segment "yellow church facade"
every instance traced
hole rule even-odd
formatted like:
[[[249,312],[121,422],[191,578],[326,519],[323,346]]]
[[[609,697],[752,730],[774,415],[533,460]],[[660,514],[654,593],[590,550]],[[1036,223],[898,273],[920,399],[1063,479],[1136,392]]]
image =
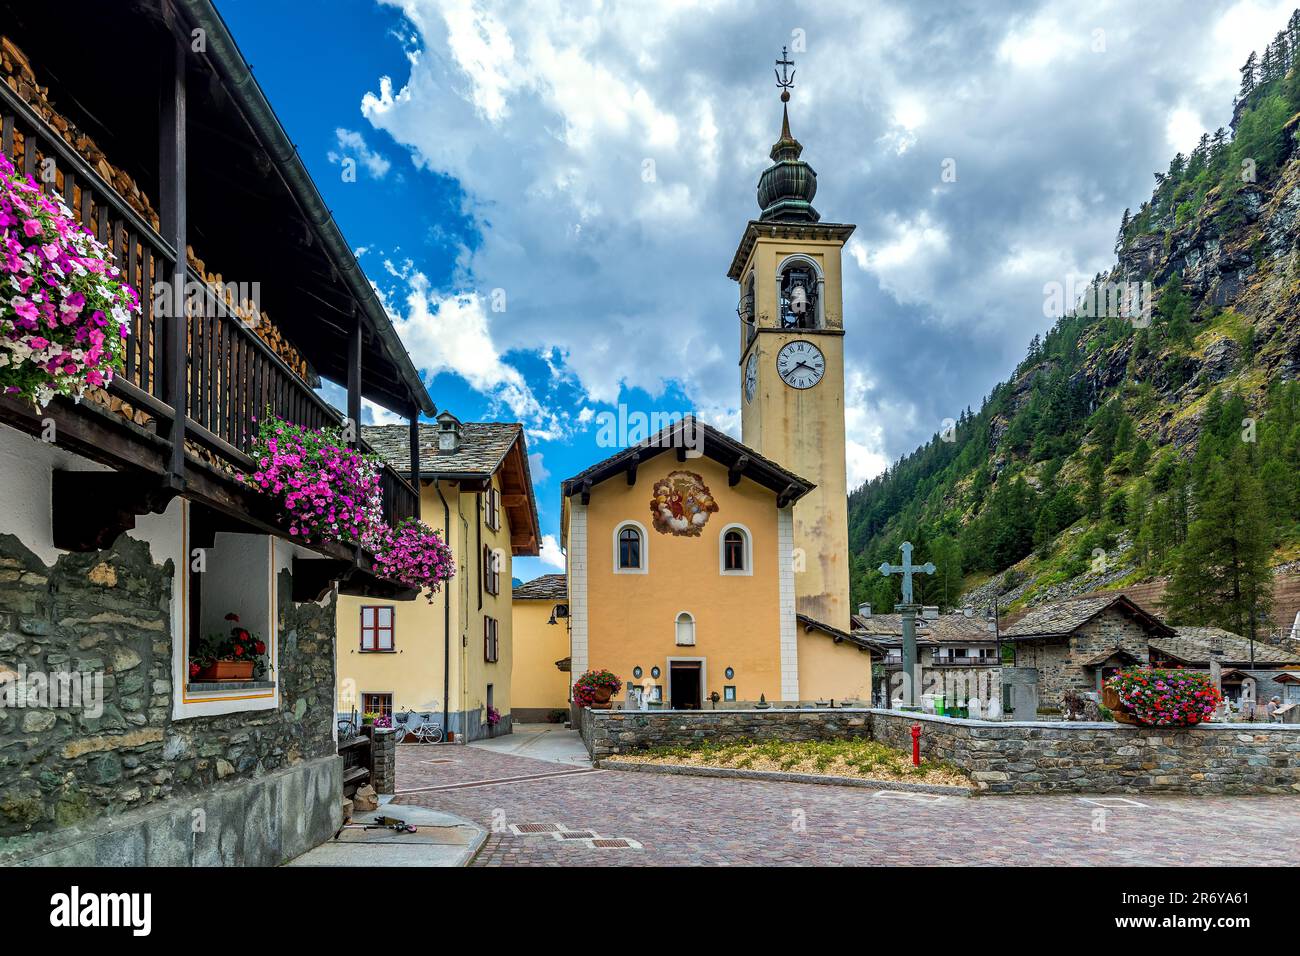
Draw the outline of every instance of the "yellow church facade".
[[[792,505],[812,489],[810,483],[690,416],[640,444],[607,459],[563,483],[562,535],[565,543],[572,675],[576,678],[588,669],[609,669],[630,686],[632,698],[680,709],[707,707],[716,693],[718,704],[798,699],[799,690]]]
[[[537,554],[540,535],[523,431],[519,423],[461,422],[445,411],[435,425],[420,425],[421,520],[441,533],[455,556],[456,576],[431,600],[390,601],[339,594],[337,609],[336,676],[338,713],[367,712],[398,714],[409,710],[440,724],[459,742],[509,732],[513,722],[512,558]],[[404,426],[363,427],[364,438],[396,469],[409,473],[408,427]]]

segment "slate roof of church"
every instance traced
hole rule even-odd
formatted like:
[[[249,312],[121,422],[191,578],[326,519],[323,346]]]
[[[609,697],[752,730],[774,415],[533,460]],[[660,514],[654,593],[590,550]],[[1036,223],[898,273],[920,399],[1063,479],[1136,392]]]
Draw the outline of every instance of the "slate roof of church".
[[[1013,639],[1067,637],[1102,613],[1113,608],[1137,620],[1155,637],[1172,637],[1175,630],[1122,594],[1114,594],[1057,602],[1036,607],[1014,624],[1002,631],[1002,637]]]
[[[567,598],[567,584],[565,575],[560,573],[543,575],[523,583],[513,589],[513,598],[517,600],[563,600]]]
[[[655,455],[681,447],[684,443],[679,434],[688,428],[699,428],[703,437],[699,453],[729,467],[743,459],[745,463],[740,474],[782,495],[787,490],[793,490],[786,503],[795,501],[816,487],[814,483],[799,476],[717,429],[691,416],[684,416],[681,420],[667,426],[648,438],[593,465],[562,483],[562,496],[569,497],[582,491],[587,481],[593,486],[617,474],[624,472],[646,452]],[[688,467],[691,459],[687,458],[682,467]]]
[[[438,447],[438,426],[433,423],[420,423],[420,467],[423,474],[439,473],[490,476],[499,468],[511,446],[522,431],[521,423],[501,422],[468,422],[461,422],[462,436],[458,449],[453,452],[441,452]],[[383,459],[402,475],[410,476],[409,427],[401,425],[362,426],[363,437]]]
[[[1217,640],[1223,652],[1219,659],[1223,664],[1241,665],[1250,663],[1251,657],[1250,639],[1217,627],[1207,626],[1180,626],[1175,628],[1175,636],[1168,638],[1152,638],[1150,642],[1151,647],[1188,664],[1204,666],[1209,665],[1211,641]],[[1254,660],[1256,664],[1300,665],[1300,655],[1256,640],[1254,644]]]

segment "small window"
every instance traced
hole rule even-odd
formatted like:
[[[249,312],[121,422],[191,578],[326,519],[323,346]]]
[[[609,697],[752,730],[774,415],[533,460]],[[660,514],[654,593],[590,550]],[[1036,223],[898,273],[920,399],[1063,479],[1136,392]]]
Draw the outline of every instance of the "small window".
[[[378,715],[391,717],[393,713],[393,695],[389,693],[362,693],[362,714],[373,713]]]
[[[640,569],[642,565],[642,539],[639,529],[628,527],[621,530],[619,534],[619,568],[623,570]]]
[[[361,624],[360,649],[364,652],[394,651],[394,632],[395,610],[392,606],[362,606],[361,611]]]
[[[725,685],[723,689],[723,700],[729,702],[733,702],[737,700],[736,691],[736,687],[733,685]]]
[[[487,527],[491,530],[496,531],[500,529],[500,492],[495,488],[489,488],[486,494],[485,507],[485,520]]]
[[[719,539],[720,553],[720,570],[722,574],[739,575],[752,575],[752,551],[751,540],[748,530],[742,526],[733,524],[723,528]]]
[[[675,625],[676,635],[676,645],[681,646],[695,646],[695,622],[693,617],[690,613],[683,611],[677,616]]]
[[[482,561],[484,590],[491,595],[499,595],[500,587],[500,557],[497,551],[488,546],[484,546],[483,550]]]
[[[489,617],[484,617],[484,655],[485,662],[494,663],[498,661],[498,642],[497,627],[498,623],[496,619]]]

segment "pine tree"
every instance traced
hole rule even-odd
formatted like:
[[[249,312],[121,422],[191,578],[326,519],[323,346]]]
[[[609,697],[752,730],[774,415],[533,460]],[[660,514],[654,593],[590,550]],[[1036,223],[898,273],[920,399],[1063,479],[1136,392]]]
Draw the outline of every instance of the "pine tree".
[[[1255,636],[1258,621],[1271,610],[1272,578],[1269,566],[1271,543],[1267,519],[1268,510],[1261,483],[1252,466],[1246,444],[1240,443],[1228,459],[1217,466],[1198,490],[1196,517],[1190,527],[1165,599],[1171,618],[1193,624],[1216,624],[1239,634]]]

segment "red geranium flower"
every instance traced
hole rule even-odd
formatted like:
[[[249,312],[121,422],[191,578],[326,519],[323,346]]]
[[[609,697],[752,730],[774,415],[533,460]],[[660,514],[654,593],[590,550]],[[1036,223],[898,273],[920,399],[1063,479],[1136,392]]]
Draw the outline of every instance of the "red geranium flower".
[[[258,641],[254,646],[255,650],[258,655],[264,654],[266,650],[266,646],[264,642]]]
[[[229,621],[238,622],[239,620],[238,614],[233,613],[229,613],[225,616],[225,620]]]
[[[233,649],[234,656],[241,657],[244,652],[242,645],[235,645]]]

